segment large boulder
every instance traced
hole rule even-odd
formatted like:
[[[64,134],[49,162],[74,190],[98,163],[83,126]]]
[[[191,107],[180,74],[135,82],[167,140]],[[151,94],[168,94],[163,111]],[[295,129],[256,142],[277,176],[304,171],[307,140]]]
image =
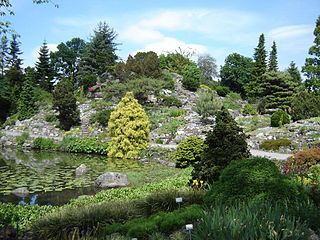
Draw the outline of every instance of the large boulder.
[[[76,168],[75,173],[77,177],[80,176],[81,176],[85,174],[89,171],[89,169],[85,164],[81,164],[80,166]]]
[[[25,197],[29,194],[29,190],[25,187],[22,187],[15,189],[12,191],[12,195],[13,194],[19,197]]]
[[[118,172],[106,172],[98,177],[95,182],[96,186],[102,188],[109,188],[120,187],[124,187],[129,185],[128,179],[126,175]]]

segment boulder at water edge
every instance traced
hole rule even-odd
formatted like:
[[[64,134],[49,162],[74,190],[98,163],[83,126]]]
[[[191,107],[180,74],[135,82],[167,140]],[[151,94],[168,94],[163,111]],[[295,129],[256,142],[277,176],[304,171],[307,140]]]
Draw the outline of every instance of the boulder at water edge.
[[[28,189],[25,187],[22,187],[18,188],[12,191],[12,195],[13,194],[19,197],[26,197],[29,193]]]
[[[128,179],[126,175],[118,172],[106,172],[98,177],[95,182],[96,186],[97,186],[101,188],[109,188],[120,187],[124,187],[129,185]]]
[[[76,176],[81,176],[85,174],[89,171],[89,169],[85,164],[81,164],[80,166],[76,168],[75,172]]]

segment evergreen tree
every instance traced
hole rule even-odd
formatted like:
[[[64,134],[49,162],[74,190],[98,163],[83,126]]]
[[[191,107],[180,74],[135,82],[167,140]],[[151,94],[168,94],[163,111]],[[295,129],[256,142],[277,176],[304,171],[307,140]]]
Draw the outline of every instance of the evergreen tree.
[[[272,71],[264,74],[263,77],[263,87],[264,91],[263,94],[265,101],[265,109],[280,109],[288,111],[291,105],[292,95],[293,97],[295,85],[291,77],[288,73],[284,72],[276,72]]]
[[[305,81],[305,85],[308,90],[311,91],[320,91],[320,16],[319,16],[316,22],[316,26],[314,32],[315,39],[314,40],[314,45],[312,45],[309,49],[309,53],[310,57],[306,58],[306,60],[305,64],[302,68],[302,71],[307,78]]]
[[[6,120],[7,117],[10,111],[11,105],[12,107],[12,88],[10,84],[6,78],[0,78],[0,119],[0,123],[1,123]]]
[[[21,120],[27,119],[31,117],[36,113],[37,109],[35,104],[36,100],[35,101],[34,82],[34,75],[32,71],[27,70],[25,80],[22,89],[19,99],[18,104],[18,119]]]
[[[299,70],[298,69],[298,68],[292,60],[291,62],[288,69],[285,71],[289,73],[291,77],[293,82],[298,85],[300,85],[302,81],[302,78]]]
[[[117,36],[116,32],[104,22],[100,22],[97,29],[94,31],[94,35],[91,40],[87,45],[82,56],[80,64],[80,70],[81,78],[83,78],[87,75],[95,74],[97,77],[100,76],[107,71],[109,67],[113,66],[118,58],[115,52],[118,49],[116,48],[118,44],[114,42]]]
[[[236,160],[240,160],[246,158],[250,155],[246,141],[246,136],[227,110],[223,108],[222,110],[217,113],[216,118],[216,124],[213,129],[213,130],[208,133],[205,142],[206,148],[200,162],[194,166],[194,169],[192,173],[193,180],[202,180],[209,184],[217,180],[221,172],[231,161]]]
[[[141,150],[146,149],[148,145],[150,129],[150,122],[147,115],[142,107],[134,97],[132,92],[127,92],[126,94],[112,112],[108,124],[108,129],[111,140],[108,150],[108,157],[127,158],[136,158]]]
[[[268,69],[268,71],[272,71],[277,72],[278,70],[277,52],[277,49],[275,41],[273,41],[272,49],[270,53]]]
[[[6,36],[2,36],[0,42],[0,73],[1,77],[4,77],[4,73],[6,68],[7,68],[8,50],[8,40]]]
[[[40,48],[38,61],[35,66],[36,66],[36,78],[41,88],[47,91],[51,92],[53,88],[53,82],[54,72],[51,64],[49,52],[49,49],[45,40]]]
[[[72,82],[68,79],[63,79],[57,84],[53,92],[53,108],[55,108],[59,113],[58,117],[60,125],[60,128],[64,130],[70,130],[71,126],[78,125],[80,121],[80,114],[77,108],[76,99],[74,95]]]
[[[249,82],[246,86],[246,90],[248,97],[254,99],[260,97],[263,91],[261,87],[262,83],[262,76],[267,70],[266,58],[267,54],[265,48],[265,41],[264,34],[261,34],[259,38],[259,42],[257,48],[255,48],[254,59],[254,66],[253,70],[252,77]]]

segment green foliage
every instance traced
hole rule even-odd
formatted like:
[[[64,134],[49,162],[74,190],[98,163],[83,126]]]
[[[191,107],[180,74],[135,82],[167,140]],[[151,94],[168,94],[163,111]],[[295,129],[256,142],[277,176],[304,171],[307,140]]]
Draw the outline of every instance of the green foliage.
[[[182,102],[175,96],[161,96],[161,100],[160,104],[167,107],[182,107]]]
[[[45,121],[50,123],[55,122],[58,120],[57,116],[53,113],[49,113],[45,115]]]
[[[320,148],[311,148],[309,149],[305,149],[300,151],[296,153],[292,156],[288,158],[282,167],[285,174],[297,174],[302,175],[302,176],[308,172],[311,167],[320,164]]]
[[[248,200],[254,198],[266,199],[270,201],[283,201],[287,200],[292,201],[299,200],[307,200],[307,195],[300,184],[282,175],[275,164],[268,159],[259,157],[254,157],[239,161],[232,161],[222,172],[219,180],[212,185],[205,198],[206,205],[211,205],[217,201],[226,202],[230,203],[236,200]]]
[[[302,71],[307,78],[305,81],[305,85],[308,90],[311,91],[319,91],[320,89],[320,53],[319,49],[320,45],[320,17],[319,15],[316,21],[316,26],[313,33],[314,33],[315,38],[314,43],[309,49],[309,53],[310,57],[306,58],[305,64],[302,68]]]
[[[231,92],[223,99],[223,105],[226,109],[239,110],[240,110],[241,106],[241,98],[240,94]]]
[[[291,76],[292,80],[296,85],[300,85],[302,81],[302,78],[300,72],[298,68],[293,61],[291,61],[289,66],[290,67],[286,69],[286,72]]]
[[[290,123],[290,115],[284,111],[282,110],[278,110],[272,114],[271,119],[271,126],[274,127],[280,127],[286,124]]]
[[[188,137],[188,138],[180,142],[177,148],[175,155],[176,163],[176,167],[183,168],[197,164],[200,160],[205,147],[204,142],[204,140],[198,137]]]
[[[185,123],[184,121],[180,119],[175,118],[170,121],[163,124],[160,128],[160,133],[163,134],[168,134],[169,136],[169,140],[167,141],[171,142],[169,141],[174,138],[176,135],[177,130]]]
[[[222,170],[233,160],[238,160],[246,158],[250,155],[247,147],[246,136],[226,109],[223,109],[217,113],[216,120],[216,124],[212,131],[208,132],[205,142],[207,147],[204,151],[203,157],[199,163],[195,165],[192,174],[192,178],[196,180],[202,180],[206,183],[211,183],[217,180]]]
[[[108,122],[110,117],[111,111],[110,109],[102,109],[104,110],[100,110],[90,116],[90,124],[97,123],[102,126],[105,127],[107,126]]]
[[[26,141],[26,139],[27,141],[29,137],[29,133],[27,132],[23,132],[21,135],[16,137],[16,141],[18,146],[22,146]]]
[[[182,75],[184,70],[185,66],[190,65],[194,65],[194,63],[189,59],[190,55],[191,54],[187,54],[176,52],[174,53],[169,53],[166,55],[162,54],[159,56],[160,66],[162,69],[166,69],[170,71],[170,72],[174,72]]]
[[[267,239],[271,240],[288,239],[303,239],[308,240],[310,234],[307,224],[302,220],[291,215],[287,209],[281,205],[274,205],[267,201],[251,201],[248,203],[244,203],[238,202],[230,206],[223,204],[218,205],[207,212],[196,226],[191,239],[199,240],[208,239],[212,239],[212,235],[216,239],[231,239],[235,240],[250,239]]]
[[[245,105],[241,110],[241,111],[243,115],[257,115],[257,112],[254,106],[253,105],[248,103],[248,104]]]
[[[248,83],[251,78],[251,76],[253,68],[253,62],[251,58],[245,57],[239,54],[235,53],[228,55],[226,59],[225,60],[225,64],[221,67],[220,71],[221,85],[224,86],[228,87],[231,91],[236,92],[244,96],[246,95],[245,89],[245,85]]]
[[[221,109],[222,105],[222,103],[221,101],[215,92],[211,90],[205,90],[207,91],[200,92],[197,100],[194,109],[201,117],[203,121],[205,121],[209,118],[207,117],[213,117],[216,113],[217,111]]]
[[[291,110],[290,112],[294,121],[302,119],[308,119],[308,118],[320,116],[320,94],[317,94],[313,92],[301,91],[295,94],[294,94],[292,99],[291,106]]]
[[[182,109],[170,109],[169,112],[169,116],[172,117],[176,118],[184,116],[186,114],[186,110]]]
[[[115,232],[118,232],[122,234],[125,234],[129,237],[137,237],[142,239],[146,239],[150,235],[155,232],[160,232],[168,234],[173,232],[179,229],[183,226],[188,223],[197,221],[202,215],[202,208],[198,205],[194,205],[189,207],[176,210],[170,213],[161,212],[150,217],[146,219],[144,218],[136,219],[129,221],[124,224],[117,224],[107,225],[105,229],[107,234],[111,234]]]
[[[78,110],[77,109],[76,99],[73,92],[73,88],[72,84],[70,80],[64,79],[66,80],[62,80],[57,84],[55,89],[53,93],[53,106],[59,113],[58,118],[60,123],[60,127],[64,130],[70,130],[71,127],[80,123],[80,114]]]
[[[225,86],[217,86],[216,85],[215,90],[219,96],[224,97],[228,94],[230,93],[230,91],[229,87]]]
[[[42,150],[56,150],[58,148],[58,144],[55,143],[53,139],[48,138],[44,138],[41,137],[33,139],[32,147],[35,149]]]
[[[59,147],[62,151],[77,153],[90,153],[88,154],[94,153],[99,154],[103,154],[103,155],[108,153],[109,143],[100,141],[97,139],[93,137],[75,138],[77,137],[64,137]]]
[[[150,129],[150,123],[147,115],[141,106],[138,102],[134,97],[132,92],[127,92],[125,96],[119,103],[115,108],[111,114],[108,124],[108,128],[111,139],[108,155],[109,157],[126,158],[136,158],[141,150],[146,149],[148,145]]]
[[[37,205],[33,206],[25,205],[27,206],[16,205],[14,204],[0,203],[0,229],[7,227],[12,227],[23,231],[29,229],[29,228],[37,219],[46,214],[53,211],[55,208],[51,206],[39,206]]]
[[[37,102],[37,105],[45,107],[51,106],[53,101],[53,98],[52,93],[50,93],[37,86],[34,87],[35,98]]]
[[[277,49],[275,41],[273,41],[272,49],[270,53],[268,67],[268,71],[272,71],[277,72],[278,70],[277,52]]]
[[[202,76],[200,71],[195,64],[190,64],[185,66],[182,73],[183,77],[182,83],[183,87],[191,91],[196,91],[198,87],[199,88]]]
[[[273,151],[279,150],[280,147],[289,147],[291,144],[291,140],[287,139],[272,139],[270,140],[265,140],[258,146],[262,149],[267,150],[275,150]]]

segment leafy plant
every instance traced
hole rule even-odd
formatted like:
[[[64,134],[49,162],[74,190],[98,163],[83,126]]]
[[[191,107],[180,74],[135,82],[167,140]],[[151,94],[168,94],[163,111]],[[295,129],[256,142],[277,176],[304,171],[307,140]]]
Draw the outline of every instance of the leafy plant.
[[[56,150],[58,148],[58,144],[55,143],[53,139],[48,138],[44,138],[41,137],[33,139],[33,143],[32,146],[34,149],[43,150]]]
[[[209,90],[200,93],[195,105],[194,110],[201,116],[203,121],[205,121],[209,118],[207,117],[213,117],[216,113],[217,111],[221,109],[222,105],[222,103],[217,95],[213,91]]]
[[[93,137],[86,137],[82,138],[72,137],[64,137],[60,144],[59,148],[63,151],[77,153],[90,153],[103,154],[107,154],[108,152],[109,143],[100,141],[97,139]]]
[[[224,97],[228,94],[230,93],[230,89],[228,87],[224,86],[217,86],[216,85],[215,90],[219,96]]]
[[[16,137],[16,141],[18,146],[22,146],[26,141],[29,137],[29,133],[27,132],[23,132],[21,135]]]
[[[191,65],[186,65],[183,70],[183,78],[182,83],[183,87],[191,91],[196,91],[198,87],[199,89],[201,78],[201,73],[199,69],[195,64],[189,64]]]
[[[241,111],[243,115],[257,115],[257,111],[256,110],[252,104],[246,104],[242,109]]]
[[[201,156],[205,148],[204,140],[198,137],[188,137],[188,138],[180,142],[177,148],[175,156],[176,160],[176,167],[183,168],[196,164],[201,160]]]
[[[108,126],[107,125],[110,117],[111,111],[110,109],[106,109],[102,110],[99,110],[99,111],[95,113],[90,116],[90,124],[97,123],[102,126],[104,127]]]
[[[280,147],[287,147],[291,145],[291,140],[287,139],[272,139],[270,140],[265,140],[258,146],[262,149],[267,150],[279,150]]]
[[[282,110],[278,110],[272,114],[271,119],[271,126],[274,127],[280,127],[286,124],[290,123],[290,115],[284,111]]]

